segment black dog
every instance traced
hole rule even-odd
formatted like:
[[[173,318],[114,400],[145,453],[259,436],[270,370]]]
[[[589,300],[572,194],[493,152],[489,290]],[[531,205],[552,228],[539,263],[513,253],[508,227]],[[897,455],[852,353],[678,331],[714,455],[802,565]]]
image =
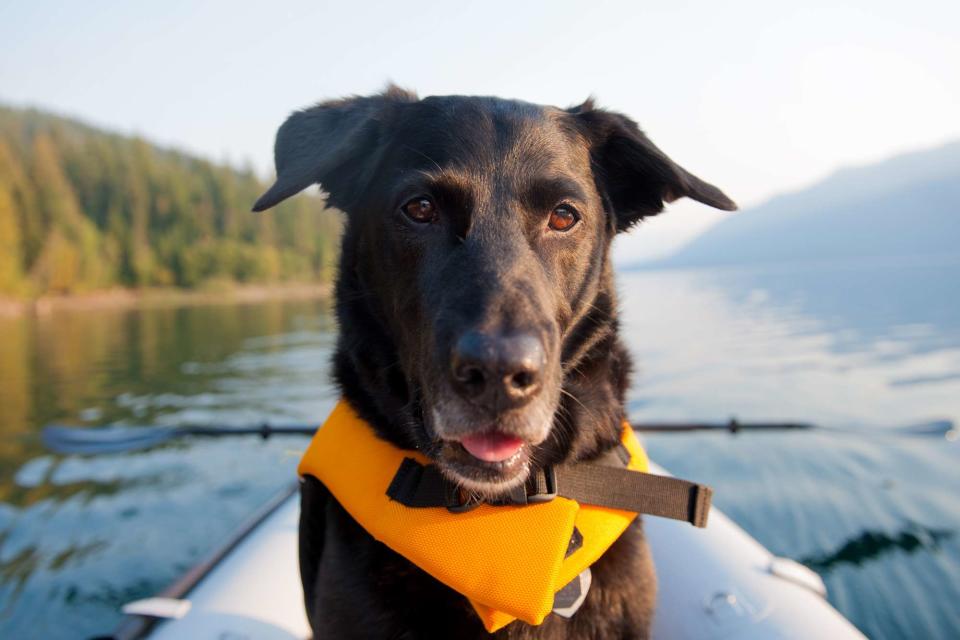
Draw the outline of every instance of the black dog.
[[[346,399],[382,438],[402,448],[425,451],[446,475],[479,498],[496,498],[524,481],[532,469],[562,462],[594,459],[618,443],[630,362],[619,338],[609,251],[615,234],[662,210],[663,204],[685,196],[726,211],[736,207],[721,191],[677,166],[625,116],[595,108],[591,102],[567,110],[487,97],[418,97],[393,87],[383,94],[327,102],[292,115],[278,132],[276,147],[277,182],[254,206],[261,211],[317,182],[329,195],[329,203],[348,213],[336,292],[340,333],[335,358],[335,376]],[[309,619],[317,638],[466,638],[489,637],[466,599],[372,538],[344,510],[319,481],[308,477],[302,487],[301,570]],[[593,584],[581,609],[569,620],[551,614],[541,626],[514,621],[495,635],[504,638],[647,638],[655,599],[655,576],[639,518],[592,568]]]

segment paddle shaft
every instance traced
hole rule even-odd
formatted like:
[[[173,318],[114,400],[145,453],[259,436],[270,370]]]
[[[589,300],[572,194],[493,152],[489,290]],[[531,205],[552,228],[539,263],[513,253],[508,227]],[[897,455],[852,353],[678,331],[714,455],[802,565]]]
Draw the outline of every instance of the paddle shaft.
[[[42,438],[47,447],[55,452],[69,454],[117,453],[147,448],[186,436],[217,437],[245,435],[258,435],[265,439],[275,435],[313,435],[318,427],[314,425],[272,425],[265,423],[259,425],[239,426],[190,425],[170,426],[118,426],[83,428],[49,425],[43,429]],[[951,441],[958,438],[952,422],[946,420],[892,429],[849,429],[820,426],[808,423],[786,422],[740,422],[734,419],[724,423],[644,423],[631,425],[637,431],[647,433],[678,433],[698,431],[717,431],[735,434],[741,431],[808,430],[868,436],[881,435],[918,436],[939,436]]]
[[[648,423],[630,424],[635,431],[648,433],[667,432],[714,431],[723,431],[735,434],[743,430],[807,430],[819,428],[817,426],[809,423],[779,422],[752,422],[742,423],[733,418],[729,422],[723,423]]]
[[[131,432],[135,430],[144,432],[159,428],[169,432],[171,436],[207,436],[216,437],[238,435],[260,435],[266,438],[275,435],[313,435],[317,429],[317,425],[274,425],[264,423],[260,425],[222,426],[203,424],[185,424],[171,427],[139,426],[123,427]],[[634,423],[630,425],[636,432],[677,432],[700,431],[723,431],[733,433],[743,430],[784,430],[813,429],[818,427],[808,423],[741,423],[735,420],[725,423]],[[75,432],[94,432],[105,428],[101,427],[80,428],[49,425],[53,427],[68,429]]]

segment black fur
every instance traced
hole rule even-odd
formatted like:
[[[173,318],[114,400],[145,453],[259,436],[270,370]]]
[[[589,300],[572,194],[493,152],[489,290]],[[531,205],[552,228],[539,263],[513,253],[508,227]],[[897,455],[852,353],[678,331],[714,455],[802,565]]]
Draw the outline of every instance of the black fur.
[[[662,210],[663,202],[686,196],[724,210],[735,207],[726,196],[673,163],[626,116],[597,109],[589,102],[568,110],[497,99],[454,96],[420,99],[394,87],[381,95],[328,102],[295,114],[279,130],[276,149],[277,182],[254,206],[259,211],[315,183],[321,183],[332,203],[347,213],[336,296],[340,329],[333,370],[344,396],[381,437],[400,447],[422,449],[453,477],[475,483],[486,496],[536,466],[596,457],[617,444],[631,362],[620,341],[609,247],[615,234]],[[488,636],[468,602],[378,542],[360,528],[318,481],[307,477],[302,489],[301,570],[309,619],[317,638],[479,638]],[[569,621],[552,615],[539,627],[515,621],[495,635],[504,638],[647,638],[655,597],[655,577],[639,519],[593,567],[593,584],[583,608]],[[531,403],[506,412],[463,400],[450,383],[450,352],[458,337],[468,330],[494,335],[532,335],[544,349],[543,384]],[[456,439],[491,425],[527,441],[523,463],[511,470],[476,468]],[[429,195],[440,213],[435,223],[413,223],[399,211],[406,200]],[[545,224],[551,210],[562,203],[575,207],[582,219],[569,233],[550,232]],[[535,418],[546,408],[546,425]]]

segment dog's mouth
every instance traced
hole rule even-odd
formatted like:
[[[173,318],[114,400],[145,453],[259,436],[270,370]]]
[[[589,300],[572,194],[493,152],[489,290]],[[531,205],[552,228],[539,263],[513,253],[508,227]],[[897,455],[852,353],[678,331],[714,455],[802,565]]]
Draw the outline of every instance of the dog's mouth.
[[[450,478],[466,489],[481,496],[492,498],[504,493],[527,480],[530,464],[530,452],[533,444],[517,436],[493,428],[468,434],[453,440],[444,439],[437,458],[441,470]]]
[[[488,463],[505,463],[520,453],[525,443],[520,437],[493,430],[486,432],[468,435],[460,440],[461,446],[471,455],[480,461]]]
[[[446,478],[477,497],[488,499],[501,498],[527,481],[533,467],[541,461],[543,444],[550,436],[557,407],[556,393],[551,385],[547,385],[544,391],[524,406],[501,411],[464,402],[451,394],[440,394],[438,400],[427,402],[427,409],[424,413],[426,430],[432,442],[428,446],[429,454]]]

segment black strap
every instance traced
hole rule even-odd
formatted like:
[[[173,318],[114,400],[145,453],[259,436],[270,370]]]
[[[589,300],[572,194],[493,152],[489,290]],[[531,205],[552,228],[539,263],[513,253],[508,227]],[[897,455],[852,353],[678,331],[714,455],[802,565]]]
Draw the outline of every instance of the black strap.
[[[420,508],[442,506],[446,507],[455,506],[460,497],[455,486],[444,478],[435,465],[422,465],[412,458],[405,458],[387,489],[387,495],[392,499],[409,507]]]
[[[624,460],[623,453],[616,449],[595,462],[549,467],[532,474],[527,483],[503,498],[488,504],[503,505],[521,505],[548,501],[559,495],[581,503],[686,521],[698,527],[706,526],[712,494],[710,487],[671,477],[644,473],[623,468],[629,459]],[[444,507],[453,512],[469,511],[482,503],[474,497],[464,495],[455,484],[446,479],[433,464],[423,465],[411,458],[405,458],[387,490],[387,495],[393,500],[412,508]]]
[[[706,527],[712,495],[712,488],[677,478],[597,465],[581,464],[560,467],[557,472],[559,494],[582,503],[686,521],[697,527]]]

